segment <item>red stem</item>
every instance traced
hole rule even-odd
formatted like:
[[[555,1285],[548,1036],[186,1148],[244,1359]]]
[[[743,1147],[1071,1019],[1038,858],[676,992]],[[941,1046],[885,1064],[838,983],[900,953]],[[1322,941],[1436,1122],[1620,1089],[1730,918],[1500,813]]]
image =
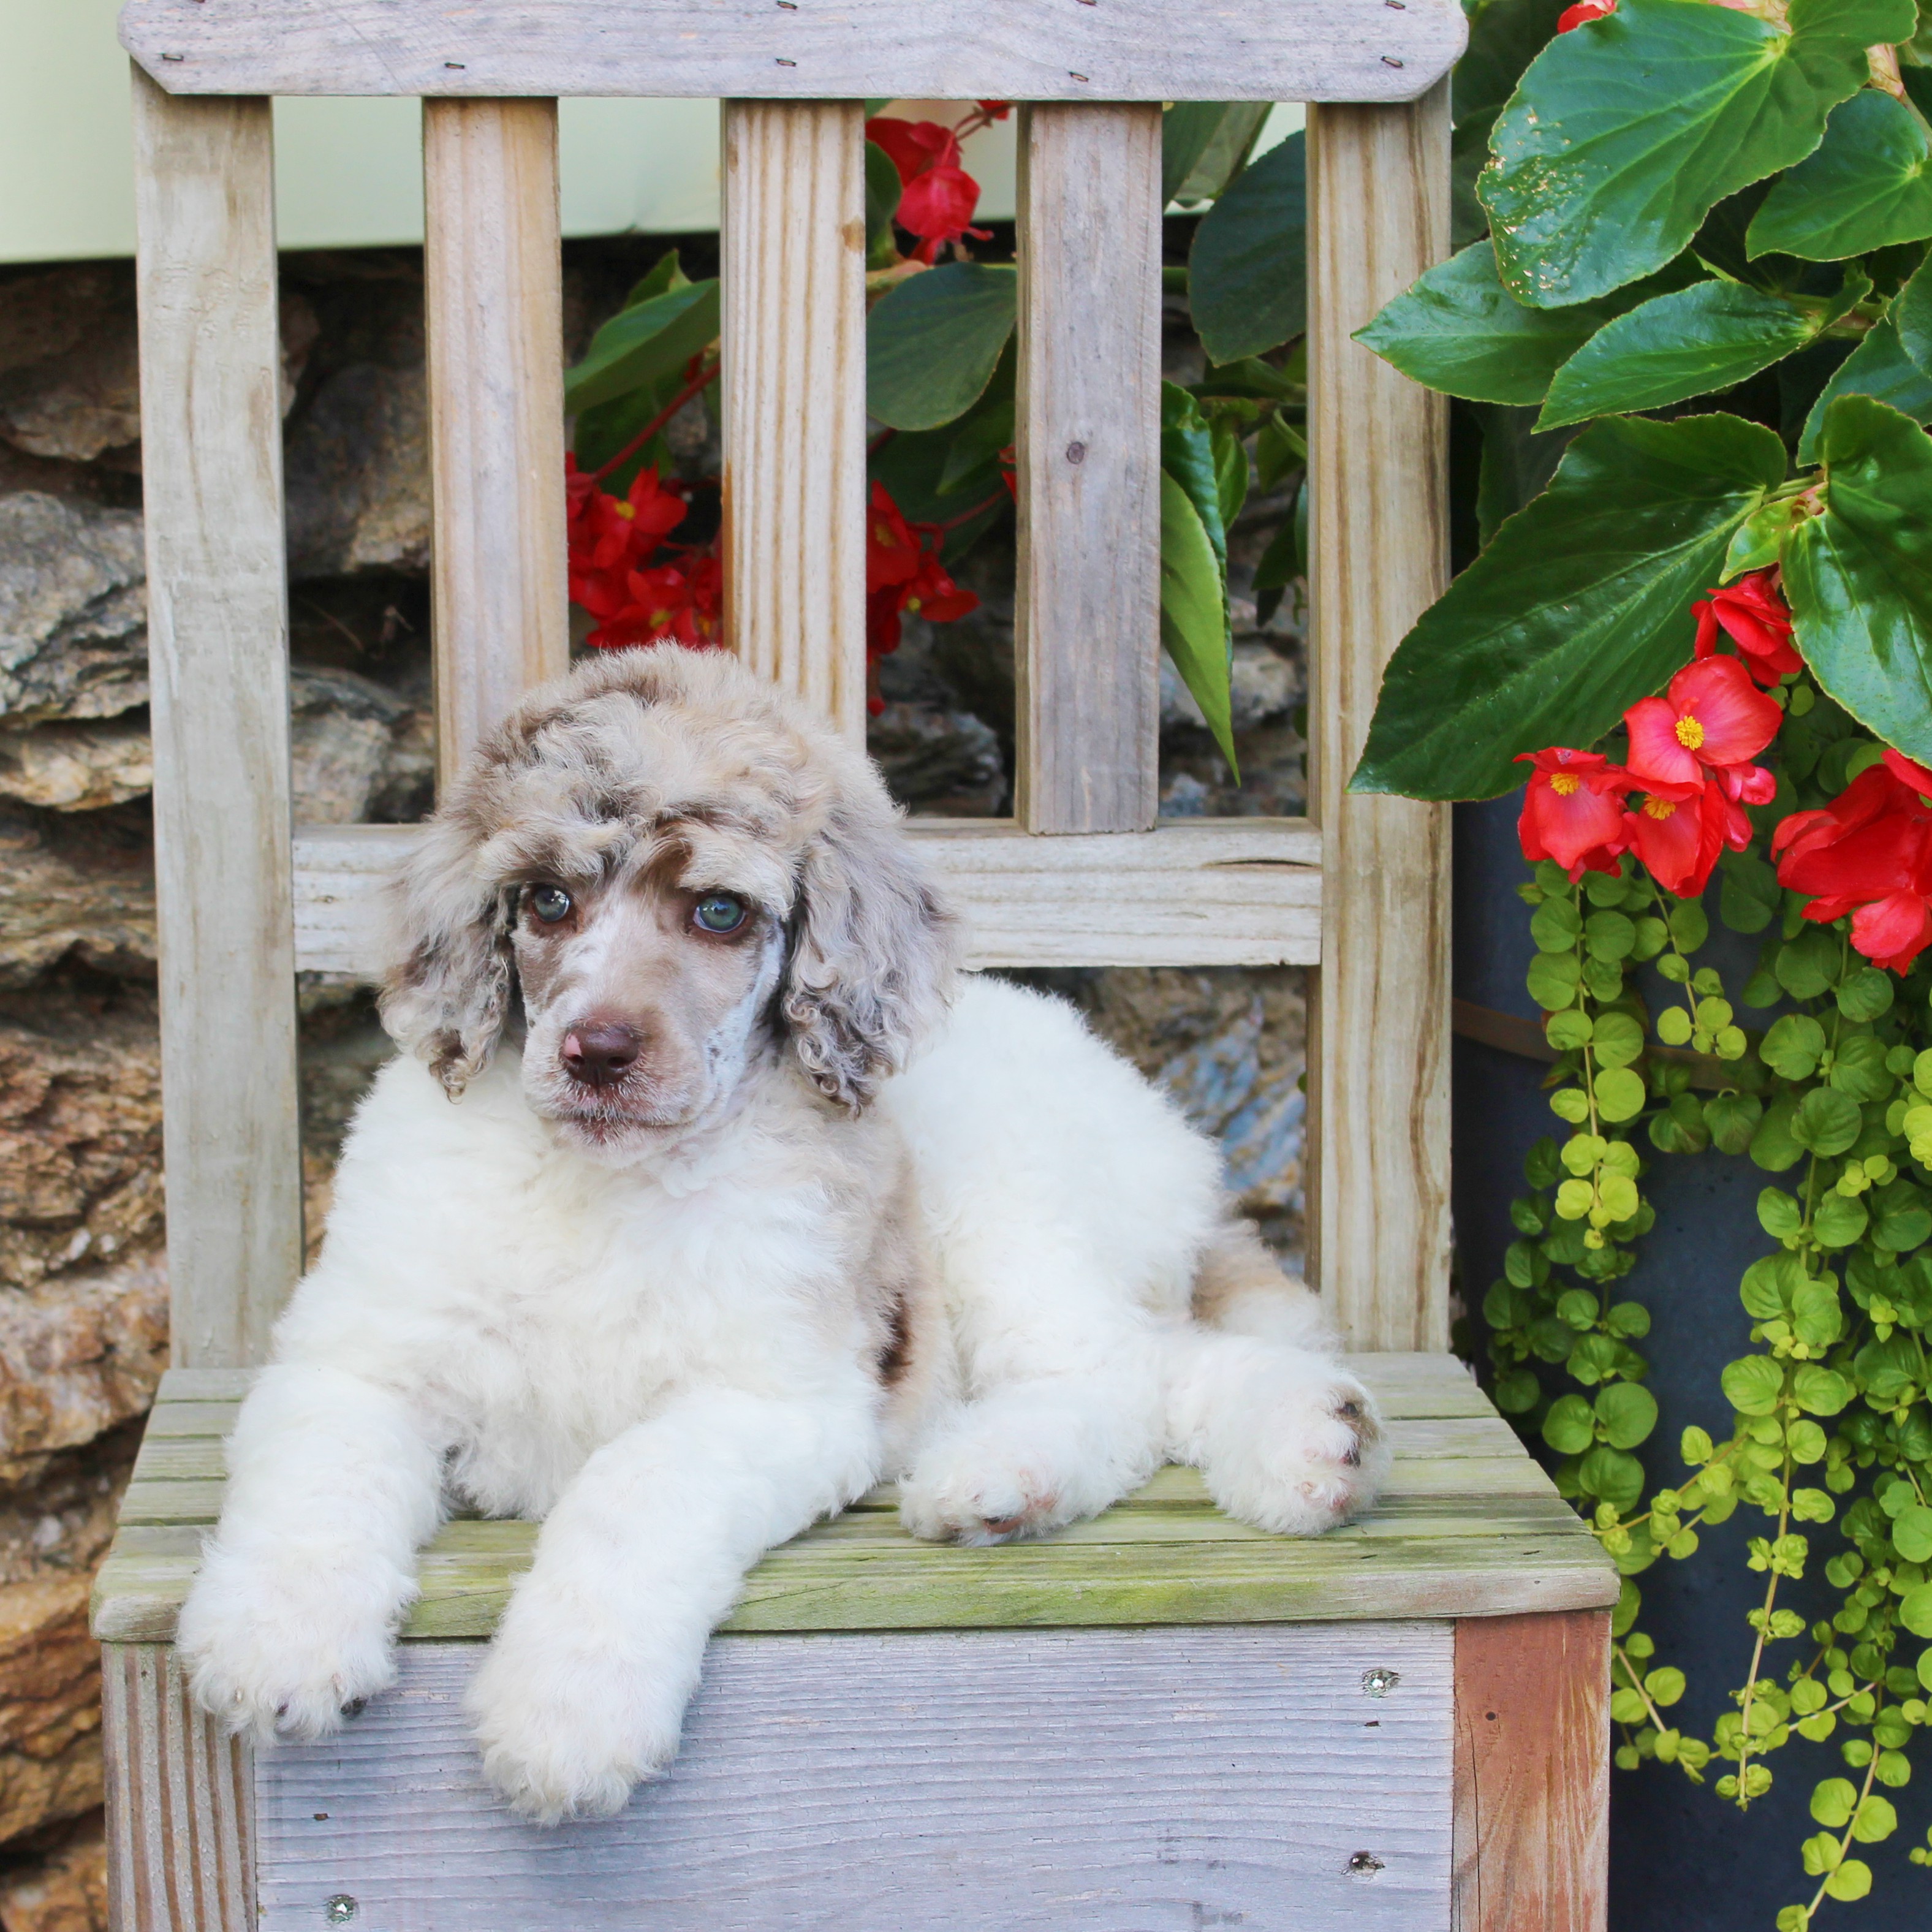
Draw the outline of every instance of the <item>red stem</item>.
[[[974,507],[950,519],[929,526],[942,536],[969,522],[988,509],[1007,500],[1007,494],[1003,485],[1000,489]]]
[[[598,483],[622,466],[656,436],[685,405],[700,394],[718,377],[722,361],[714,362],[695,377],[644,428],[608,461],[592,473],[591,482]]]

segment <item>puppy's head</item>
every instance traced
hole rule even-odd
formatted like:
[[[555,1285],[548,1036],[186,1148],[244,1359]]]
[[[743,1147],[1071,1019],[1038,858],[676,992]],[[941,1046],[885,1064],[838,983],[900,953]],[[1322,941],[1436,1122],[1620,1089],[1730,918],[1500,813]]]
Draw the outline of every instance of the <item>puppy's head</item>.
[[[916,863],[875,770],[795,704],[760,682],[729,655],[663,646],[598,657],[530,697],[478,752],[395,883],[382,1016],[398,1042],[424,1057],[453,1097],[488,1064],[519,992],[526,1028],[522,1083],[532,1107],[585,1150],[621,1160],[664,1144],[717,1115],[760,1054],[787,1049],[821,1092],[855,1112],[910,1055],[942,1010],[956,964],[956,926]]]

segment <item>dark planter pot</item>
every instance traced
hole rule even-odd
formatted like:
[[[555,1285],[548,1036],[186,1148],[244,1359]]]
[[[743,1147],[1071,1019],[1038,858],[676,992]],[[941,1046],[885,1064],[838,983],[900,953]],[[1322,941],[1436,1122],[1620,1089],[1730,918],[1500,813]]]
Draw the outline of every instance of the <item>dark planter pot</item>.
[[[1743,1816],[1714,1796],[1714,1764],[1700,1790],[1675,1768],[1651,1764],[1612,1776],[1612,1932],[1770,1932],[1779,1907],[1812,1896],[1798,1846],[1817,1827],[1808,1816],[1809,1793],[1818,1778],[1845,1774],[1834,1739],[1820,1746],[1795,1742],[1769,1758],[1774,1789]],[[1722,1439],[1731,1419],[1718,1384],[1723,1365],[1749,1348],[1748,1323],[1736,1292],[1742,1270],[1771,1245],[1758,1226],[1754,1202],[1768,1178],[1742,1156],[1660,1156],[1645,1148],[1653,1163],[1643,1184],[1658,1218],[1622,1291],[1648,1307],[1653,1326],[1643,1343],[1660,1422],[1641,1453],[1654,1483],[1684,1479],[1676,1448],[1683,1428],[1696,1423]],[[1454,1202],[1460,1292],[1474,1314],[1513,1236],[1508,1204],[1524,1187],[1522,1157],[1539,1135],[1562,1132],[1540,1088],[1544,1066],[1459,1036],[1453,1054]],[[1747,1506],[1713,1532],[1688,1562],[1661,1562],[1642,1575],[1642,1626],[1690,1682],[1677,1714],[1684,1727],[1706,1737],[1748,1668],[1753,1636],[1744,1617],[1762,1599],[1764,1578],[1745,1567],[1748,1539],[1766,1532],[1766,1520]],[[1528,875],[1516,838],[1516,798],[1455,807],[1454,992],[1458,998],[1510,1014],[1540,1018],[1523,984],[1533,946],[1516,887]],[[1886,1844],[1856,1848],[1874,1869],[1874,1893],[1862,1906],[1827,1906],[1832,1922],[1874,1932],[1932,1919],[1932,1879],[1905,1858],[1932,1822],[1932,1766],[1922,1766],[1913,1784],[1887,1793],[1898,1807],[1900,1832]],[[1812,1528],[1814,1562],[1804,1586],[1780,1590],[1779,1601],[1814,1616],[1830,1593],[1821,1566],[1837,1544],[1829,1526]],[[1703,956],[1739,986],[1756,947],[1718,927],[1712,892],[1713,939]],[[1783,1676],[1809,1639],[1772,1646],[1765,1672]],[[1476,1353],[1486,1378],[1486,1336],[1475,1313]]]

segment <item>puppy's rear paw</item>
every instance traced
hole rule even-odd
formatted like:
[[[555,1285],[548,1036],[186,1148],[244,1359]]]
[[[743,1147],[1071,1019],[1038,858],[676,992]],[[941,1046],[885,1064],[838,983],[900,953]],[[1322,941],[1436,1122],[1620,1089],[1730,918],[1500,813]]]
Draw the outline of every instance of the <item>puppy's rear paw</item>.
[[[1283,1534],[1315,1534],[1341,1523],[1373,1501],[1387,1475],[1390,1454],[1371,1397],[1354,1378],[1333,1370],[1316,1376],[1249,1374],[1200,1434],[1197,1458],[1210,1495],[1228,1514],[1260,1528]]]
[[[1000,1448],[969,1437],[942,1441],[926,1450],[902,1486],[901,1519],[911,1534],[929,1540],[988,1546],[1058,1526],[1072,1517],[1064,1505],[1060,1485],[1046,1458],[1012,1444]]]

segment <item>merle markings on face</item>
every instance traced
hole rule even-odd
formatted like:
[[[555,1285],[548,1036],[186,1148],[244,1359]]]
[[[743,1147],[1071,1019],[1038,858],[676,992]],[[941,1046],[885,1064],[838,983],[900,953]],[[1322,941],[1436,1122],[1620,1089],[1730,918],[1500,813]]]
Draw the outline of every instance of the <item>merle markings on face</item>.
[[[763,1023],[777,987],[784,942],[782,922],[744,893],[722,885],[688,885],[663,863],[640,870],[626,866],[592,880],[530,880],[518,889],[512,942],[527,1024],[522,1082],[531,1106],[572,1144],[610,1160],[644,1153],[699,1125],[724,1105],[771,1034]]]

